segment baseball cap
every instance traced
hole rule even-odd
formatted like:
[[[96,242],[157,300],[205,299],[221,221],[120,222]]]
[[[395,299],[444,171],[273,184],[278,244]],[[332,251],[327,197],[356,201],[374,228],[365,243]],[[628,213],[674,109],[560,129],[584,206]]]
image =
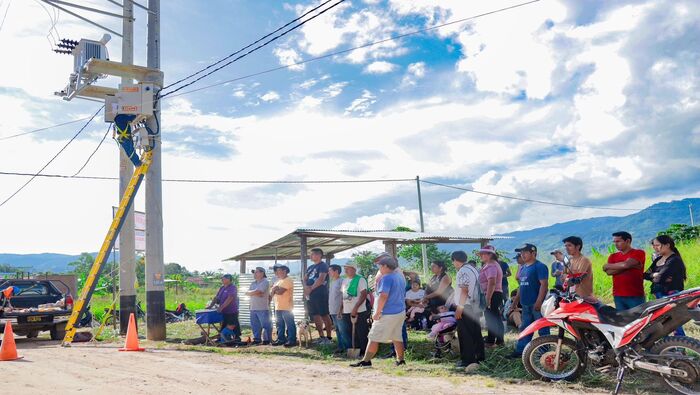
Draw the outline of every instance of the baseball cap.
[[[253,271],[252,269],[252,273],[259,272],[261,272],[265,278],[266,276],[266,270],[262,267],[256,267]]]
[[[290,270],[288,266],[281,264],[277,264],[273,266],[273,271],[276,271],[277,269],[281,269],[285,270],[288,274],[290,271]]]
[[[521,252],[525,251],[532,252],[537,252],[537,248],[535,245],[528,243],[526,243],[515,249],[515,252]]]
[[[354,270],[359,270],[358,267],[358,266],[355,262],[351,261],[347,261],[343,266],[344,267],[350,267],[356,269]]]
[[[549,253],[552,255],[554,255],[558,253],[562,253],[563,255],[563,253],[560,249],[557,249],[553,250]]]

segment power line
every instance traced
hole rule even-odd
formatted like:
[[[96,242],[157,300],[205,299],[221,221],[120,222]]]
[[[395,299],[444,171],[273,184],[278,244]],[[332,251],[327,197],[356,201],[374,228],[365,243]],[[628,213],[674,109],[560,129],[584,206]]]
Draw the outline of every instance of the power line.
[[[57,153],[36,173],[31,175],[30,179],[26,182],[16,191],[7,198],[1,203],[0,202],[0,207],[4,206],[4,205],[20,192],[30,183],[39,176],[41,172],[47,168],[83,131],[100,112],[104,107],[104,105],[98,109],[88,121],[78,131]]]
[[[163,182],[180,183],[209,184],[341,184],[364,183],[378,183],[415,182],[415,178],[398,178],[394,179],[368,179],[346,180],[256,180],[204,179],[163,179]],[[0,172],[0,175],[13,176],[26,176],[52,178],[71,179],[96,180],[118,180],[118,177],[96,176],[84,176],[74,175],[74,176],[58,174],[39,174],[16,172]]]
[[[245,50],[265,39],[274,34],[282,30],[292,24],[302,19],[309,14],[317,10],[333,0],[327,0],[322,3],[289,22],[277,29],[263,36],[257,40],[238,50],[223,58],[216,62],[211,64],[204,68],[198,71],[176,81],[162,88],[163,89],[167,89],[201,73],[219,64]]]
[[[428,184],[453,189],[483,195],[533,203],[573,208],[596,209],[602,210],[623,211],[640,211],[645,210],[662,211],[666,211],[670,209],[634,208],[619,208],[611,207],[591,206],[571,204],[540,200],[515,196],[505,195],[481,191],[469,188],[461,187],[454,185],[444,184],[421,179],[420,182]]]
[[[85,162],[80,168],[72,177],[78,176],[82,171],[88,164],[99,149],[104,142],[110,131],[112,126],[112,123],[110,123],[103,137],[95,149],[89,156]]]
[[[308,58],[298,62],[273,68],[220,82],[194,89],[170,96],[173,91],[168,94],[171,98],[192,93],[242,80],[276,71],[282,70],[312,62],[336,56],[388,42],[438,29],[444,27],[480,18],[486,16],[529,5],[542,0],[533,0],[527,2],[521,3],[511,6],[502,8],[441,24],[426,28],[416,30],[368,43],[323,55],[316,57]]]
[[[322,15],[337,6],[346,1],[347,0],[339,0],[339,1],[315,15],[305,20],[276,36],[241,55],[231,60],[203,75],[171,91],[166,93],[161,96],[163,98],[168,96],[199,81],[239,60],[268,45],[278,39],[299,28],[310,21]]]
[[[2,21],[0,23],[0,31],[1,33],[2,29],[4,26],[7,15],[9,11],[9,9],[12,3],[11,0],[10,0],[5,11]]]
[[[434,26],[409,32],[377,41],[315,57],[309,58],[298,62],[269,69],[205,86],[176,94],[172,91],[167,94],[171,98],[197,92],[219,86],[242,80],[293,67],[339,55],[391,41],[437,29],[447,26],[467,21],[521,7],[541,1],[541,0],[530,1],[499,9]],[[9,136],[0,138],[0,141],[57,127],[79,122],[89,118],[82,118],[71,121]]]
[[[36,129],[4,137],[0,137],[0,141],[14,138],[26,135],[31,134],[50,129],[71,124],[76,123],[90,119],[94,117],[85,117],[83,118],[77,119],[70,121]]]

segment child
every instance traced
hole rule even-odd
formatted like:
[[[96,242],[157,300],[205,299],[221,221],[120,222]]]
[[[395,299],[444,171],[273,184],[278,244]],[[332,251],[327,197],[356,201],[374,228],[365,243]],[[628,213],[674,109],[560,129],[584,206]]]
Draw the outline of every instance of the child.
[[[236,325],[234,324],[229,324],[221,330],[219,341],[221,343],[226,343],[237,340],[236,333]]]
[[[415,320],[417,314],[424,313],[426,305],[422,302],[425,296],[425,292],[420,286],[420,282],[415,280],[411,282],[411,288],[408,292],[407,290],[405,298],[407,309],[407,314],[410,318],[406,322],[411,322]]]
[[[521,312],[521,308],[517,306],[511,310],[512,304],[513,306],[514,298],[517,294],[517,290],[513,290],[511,293],[510,298],[507,300],[503,309],[503,314],[506,321],[508,325],[513,326],[518,329],[519,329],[522,322]]]
[[[435,339],[439,332],[457,323],[454,312],[448,310],[447,306],[438,306],[438,314],[434,314],[430,319],[437,319],[438,322],[432,326],[431,331],[428,335],[428,339]]]

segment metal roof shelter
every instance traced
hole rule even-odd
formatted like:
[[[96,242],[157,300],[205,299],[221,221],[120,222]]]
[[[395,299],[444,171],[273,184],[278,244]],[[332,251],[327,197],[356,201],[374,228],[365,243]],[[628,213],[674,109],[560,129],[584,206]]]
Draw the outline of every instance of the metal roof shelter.
[[[386,251],[396,256],[396,245],[411,244],[437,244],[452,243],[485,245],[496,239],[506,239],[510,237],[500,236],[472,236],[450,233],[416,232],[349,230],[298,229],[279,239],[252,250],[227,259],[224,261],[240,261],[240,273],[246,273],[246,261],[275,260],[300,260],[302,273],[306,271],[307,255],[308,250],[312,248],[321,248],[324,252],[328,261],[338,253],[375,241],[383,241]]]

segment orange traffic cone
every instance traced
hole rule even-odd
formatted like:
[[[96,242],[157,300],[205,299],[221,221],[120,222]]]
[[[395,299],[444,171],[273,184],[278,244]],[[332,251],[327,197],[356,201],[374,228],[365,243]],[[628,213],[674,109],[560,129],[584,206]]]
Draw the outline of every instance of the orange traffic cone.
[[[16,360],[22,358],[22,357],[18,355],[14,338],[13,330],[9,321],[5,324],[3,339],[2,343],[0,347],[0,361],[7,361]]]
[[[128,325],[126,339],[124,348],[120,348],[119,351],[144,351],[145,349],[139,347],[138,333],[136,328],[135,319],[134,313],[131,313],[129,319],[129,323]]]

